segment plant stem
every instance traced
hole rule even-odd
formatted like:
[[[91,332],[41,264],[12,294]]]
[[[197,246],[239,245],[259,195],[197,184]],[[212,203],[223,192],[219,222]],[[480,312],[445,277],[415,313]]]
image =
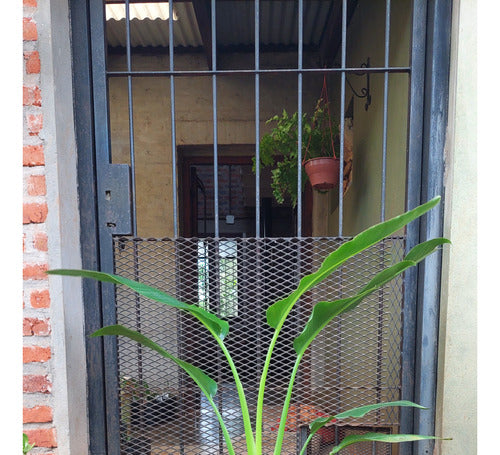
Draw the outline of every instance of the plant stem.
[[[287,312],[283,315],[280,322],[276,327],[271,341],[269,345],[261,376],[258,394],[256,416],[256,434],[255,438],[258,454],[260,454],[262,450],[262,431],[263,409],[264,398],[266,381],[273,351],[277,341],[277,339],[284,324],[292,308],[300,297],[300,295],[294,299],[293,304],[289,307]]]
[[[259,454],[261,453],[262,449],[262,430],[263,408],[264,397],[266,380],[273,350],[277,340],[282,324],[275,330],[272,340],[269,345],[260,380],[257,402],[256,419],[256,432],[255,437],[256,447]]]
[[[290,378],[286,396],[285,399],[282,410],[281,418],[276,440],[274,455],[280,455],[281,451],[284,434],[288,412],[290,404],[293,387],[295,379],[303,354],[299,354],[296,359]]]
[[[299,454],[300,455],[304,455],[305,452],[308,445],[312,439],[314,435],[314,433],[311,433],[306,440]]]
[[[253,436],[253,432],[246,398],[243,387],[236,368],[230,354],[222,340],[217,335],[216,337],[217,341],[228,362],[234,378],[240,403],[245,432],[248,455],[257,455],[256,444]]]
[[[205,395],[212,407],[216,415],[222,430],[228,451],[229,455],[235,455],[235,454],[230,437],[224,422],[220,413],[212,398],[208,395]]]

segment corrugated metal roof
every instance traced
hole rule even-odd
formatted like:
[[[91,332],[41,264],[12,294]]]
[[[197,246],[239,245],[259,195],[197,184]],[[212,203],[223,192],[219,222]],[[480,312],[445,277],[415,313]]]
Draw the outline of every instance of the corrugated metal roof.
[[[130,3],[129,10],[130,19],[137,19],[141,20],[146,19],[156,19],[167,20],[169,17],[169,7],[168,3]],[[122,20],[126,18],[126,8],[125,4],[106,4],[106,19]],[[176,20],[176,15],[174,9],[174,20]]]
[[[260,26],[260,40],[263,45],[296,45],[298,41],[298,5],[296,1],[283,0],[261,1],[260,6],[261,21]],[[221,1],[217,3],[217,42],[222,45],[250,45],[254,43],[254,1],[242,2]],[[304,45],[318,45],[326,22],[331,1],[319,0],[311,0],[304,3]]]
[[[224,46],[250,45],[254,44],[254,1],[233,1],[221,0],[216,3],[217,44]],[[261,14],[260,39],[262,45],[296,45],[298,41],[298,7],[296,1],[284,0],[275,0],[271,1],[261,0],[260,5]],[[130,3],[131,43],[133,47],[150,46],[168,46],[169,23],[168,18],[168,3]],[[174,6],[174,46],[190,46],[197,47],[203,44],[192,2],[176,2]],[[318,45],[326,23],[328,12],[333,0],[309,0],[304,3],[304,45]],[[107,5],[107,30],[108,44],[113,47],[126,46],[126,34],[124,5]]]
[[[130,4],[130,31],[132,47],[161,46],[168,46],[169,42],[168,2],[157,4]],[[190,46],[197,47],[202,45],[202,40],[198,27],[193,7],[191,2],[179,2],[174,5],[174,46]],[[110,9],[109,16],[107,11],[106,29],[108,44],[113,47],[126,47],[126,22],[124,18],[120,18],[121,11]],[[120,5],[106,5],[110,6],[122,6]],[[154,8],[148,5],[156,5]]]

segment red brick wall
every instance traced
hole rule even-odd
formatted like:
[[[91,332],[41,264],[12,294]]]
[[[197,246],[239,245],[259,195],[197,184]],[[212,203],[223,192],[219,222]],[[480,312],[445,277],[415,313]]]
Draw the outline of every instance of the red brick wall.
[[[23,0],[23,47],[24,63],[23,86],[23,187],[23,252],[24,256],[23,273],[24,286],[23,301],[23,431],[28,435],[30,442],[36,444],[33,453],[57,454],[57,436],[53,421],[53,408],[51,362],[52,356],[51,341],[50,294],[47,277],[44,272],[48,269],[48,249],[51,240],[47,235],[46,221],[48,214],[46,194],[45,165],[43,130],[44,98],[40,86],[40,74],[43,64],[40,59],[36,16],[37,10],[37,0]]]

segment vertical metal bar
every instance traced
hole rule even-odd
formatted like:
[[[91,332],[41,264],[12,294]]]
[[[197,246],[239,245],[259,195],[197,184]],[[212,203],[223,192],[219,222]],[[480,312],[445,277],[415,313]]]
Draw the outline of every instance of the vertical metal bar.
[[[344,146],[345,112],[345,95],[346,75],[345,71],[342,71],[341,76],[340,114],[340,151],[339,182],[339,206],[338,210],[339,216],[339,230],[338,235],[342,238],[343,232],[343,180]],[[346,69],[346,46],[347,24],[347,0],[343,0],[342,7],[342,31],[341,54],[341,68]]]
[[[434,0],[429,2],[428,9],[426,70],[424,103],[423,158],[422,187],[421,197],[424,202],[439,194],[443,195],[444,153],[447,126],[451,28],[452,0]],[[435,421],[438,341],[439,324],[441,253],[430,256],[419,268],[418,285],[416,370],[415,399],[431,410],[426,412],[416,412],[415,429],[420,434],[433,434]],[[442,236],[444,199],[440,206],[429,212],[420,225],[420,241]],[[434,441],[416,442],[416,455],[433,454]]]
[[[216,74],[212,74],[212,87],[213,109],[213,146],[214,180],[214,236],[219,238],[219,206],[218,171],[217,130],[217,78]],[[216,4],[215,0],[211,0],[211,23],[212,31],[211,29],[212,37],[212,70],[216,71]]]
[[[219,235],[219,199],[218,178],[217,125],[217,76],[213,73],[212,78],[213,116],[213,143],[214,189],[214,237],[218,239]],[[215,268],[213,271],[213,279],[209,278],[209,285],[215,286],[215,292],[214,301],[216,305],[216,313],[220,316],[220,301],[219,284],[220,276],[219,263],[220,259],[219,250],[219,240],[215,240],[214,245],[215,251],[211,254],[214,261]],[[212,70],[215,71],[217,67],[216,62],[217,53],[216,52],[216,4],[215,0],[211,0],[211,25],[212,47]],[[221,366],[220,351],[216,350],[218,379],[219,383],[221,378]],[[222,453],[222,432],[219,425],[218,431],[219,449],[219,453]],[[218,392],[218,403],[222,413],[222,391]],[[210,301],[212,296],[210,292]]]
[[[410,64],[408,130],[406,192],[406,210],[412,209],[420,204],[423,138],[424,87],[425,71],[426,35],[427,0],[413,0],[412,9],[412,16],[410,54]],[[414,267],[405,272],[403,297],[404,301],[402,317],[401,399],[414,401],[416,334],[416,311],[418,268]],[[400,432],[408,434],[414,431],[413,419],[414,415],[413,408],[403,407],[400,412]],[[420,221],[416,220],[406,228],[405,254],[419,242],[419,229]],[[400,455],[412,455],[412,444],[401,444],[400,449]]]
[[[182,279],[180,278],[183,270],[181,264],[183,256],[182,255],[183,251],[181,245],[177,238],[173,242],[174,247],[175,267],[176,296],[179,300],[183,300],[184,296],[182,292],[183,288]],[[185,343],[182,342],[182,335],[185,329],[181,312],[176,312],[176,339],[181,341],[177,343],[178,358],[184,358]],[[184,452],[184,443],[182,427],[181,425],[176,433],[179,442],[179,450],[182,455]],[[184,376],[180,373],[177,377],[177,387],[179,391],[184,391]],[[180,403],[181,408],[182,410],[185,406],[184,402],[186,398],[182,397]],[[198,254],[198,247],[197,250],[197,255]]]
[[[376,401],[378,404],[381,400],[382,374],[382,365],[384,352],[383,351],[383,331],[384,327],[383,323],[384,317],[384,289],[380,288],[378,292],[377,319],[377,346],[376,381]],[[380,270],[385,269],[385,239],[380,242],[379,246]],[[377,410],[376,417],[378,423],[380,423],[380,410]]]
[[[334,391],[335,402],[338,410],[343,409],[342,402],[342,377],[343,373],[342,369],[343,335],[343,323],[342,315],[341,315],[335,319],[335,331],[338,337],[337,346],[335,346],[333,359],[334,361],[335,393]],[[343,297],[344,282],[343,277],[343,267],[341,266],[338,271],[338,275],[335,279],[335,282],[339,281],[336,290],[337,298],[340,299]],[[336,441],[338,441],[338,428],[336,425]],[[339,246],[344,242],[342,240]]]
[[[298,146],[297,171],[297,237],[302,237],[302,112],[303,108],[302,103],[303,75],[301,71],[303,67],[303,0],[299,0],[298,5],[298,71],[299,69],[298,78]]]
[[[90,13],[88,1],[73,0],[69,2],[70,8],[74,98],[74,113],[76,125],[75,131],[78,154],[78,191],[80,207],[80,240],[82,255],[82,268],[90,270],[100,270],[98,210],[97,201],[98,195],[95,183],[96,153],[94,142],[93,106],[92,102],[93,90],[91,70],[92,66],[91,39],[88,25]],[[89,335],[102,326],[102,304],[99,284],[93,280],[82,280],[82,289],[85,306],[84,316],[85,322],[86,371],[88,384],[87,407],[89,427],[89,453],[106,453],[106,408],[104,374],[103,342],[102,337],[91,338]]]
[[[172,185],[173,207],[173,219],[174,237],[178,237],[179,233],[178,222],[178,206],[177,183],[177,165],[176,142],[175,102],[175,88],[174,77],[172,73],[170,76],[170,89],[171,111],[171,137],[172,159]],[[173,17],[173,0],[169,0],[169,67],[170,71],[174,71],[174,37],[173,30],[174,26]]]
[[[128,92],[128,104],[129,126],[130,161],[131,165],[131,182],[132,204],[132,234],[135,238],[137,235],[136,203],[136,191],[135,168],[135,157],[134,134],[133,109],[132,88],[132,76],[127,76]],[[131,72],[131,53],[130,30],[130,4],[129,0],[126,0],[125,4],[126,12],[126,45],[127,67],[127,71]]]
[[[384,73],[384,90],[383,113],[383,140],[382,161],[381,184],[381,213],[380,218],[382,223],[385,219],[386,180],[387,142],[388,97],[388,82],[389,74],[386,70]],[[377,402],[381,401],[382,364],[383,352],[383,328],[384,306],[384,289],[380,288],[378,292],[378,309],[377,332],[377,368],[376,377],[377,383],[376,388]],[[384,41],[385,51],[384,64],[385,68],[389,68],[390,30],[391,4],[390,0],[386,0],[385,29],[385,43]],[[385,268],[384,260],[385,244],[385,240],[381,240],[380,249],[381,269]],[[378,410],[376,415],[377,423],[380,423],[380,410]],[[374,442],[372,448],[372,453],[376,453],[376,446]]]
[[[256,164],[255,181],[256,191],[255,196],[256,210],[255,215],[256,219],[255,230],[256,243],[255,247],[256,251],[256,275],[259,284],[263,278],[261,272],[263,251],[265,251],[265,243],[260,241],[261,231],[260,177],[260,76],[258,72],[260,69],[260,0],[254,0],[254,40],[255,46],[254,50],[255,58],[254,68],[256,72],[255,75],[255,132],[256,154],[255,160]],[[262,334],[260,321],[255,324],[256,330],[256,350],[257,366],[255,378],[256,385],[259,380],[259,373],[262,369],[262,360],[261,362],[262,350],[261,346]],[[257,286],[256,317],[261,314],[263,305],[262,286]],[[268,235],[265,228],[267,213],[264,218],[264,236]]]
[[[106,224],[106,215],[102,201],[105,196],[105,179],[107,170],[111,162],[111,153],[109,121],[108,89],[106,71],[105,12],[103,0],[89,0],[89,14],[92,60],[93,104],[95,132],[96,168],[96,178],[99,230],[100,270],[109,273],[114,273],[112,231]],[[104,395],[106,410],[107,455],[120,455],[120,417],[118,387],[117,344],[115,337],[105,337],[102,342],[105,365],[104,373],[105,383]],[[102,307],[102,325],[112,325],[116,323],[116,310],[114,286],[110,283],[101,283]]]
[[[137,237],[136,199],[135,158],[135,141],[134,132],[133,109],[132,76],[127,76],[128,102],[129,130],[130,163],[131,169],[132,216],[132,236]],[[130,0],[125,0],[125,7],[126,39],[126,49],[127,71],[131,72],[131,45],[130,22]],[[143,385],[143,349],[141,344],[137,342],[137,372],[139,383],[139,394],[141,394]],[[141,332],[142,323],[141,306],[140,298],[136,293],[135,298],[135,309],[136,331]],[[139,270],[138,247],[137,242],[133,240],[133,261],[134,279],[139,282]],[[144,403],[141,399],[140,406],[140,424],[141,432],[144,425],[144,414],[143,409]]]
[[[260,236],[260,156],[260,79],[259,75],[256,71],[255,78],[255,143],[256,150],[255,161],[256,165],[255,178],[256,193],[255,196],[256,210],[255,214],[256,220],[255,235],[258,239]],[[254,9],[254,21],[255,49],[255,70],[260,71],[260,0],[255,0]]]
[[[381,222],[385,220],[386,187],[386,177],[387,145],[387,134],[388,112],[388,90],[389,74],[386,70],[384,73],[384,90],[383,113],[383,151],[382,158],[382,174],[381,181],[382,179],[381,200]],[[387,69],[389,66],[390,38],[390,18],[391,2],[390,0],[386,0],[385,33],[385,56],[384,65]]]

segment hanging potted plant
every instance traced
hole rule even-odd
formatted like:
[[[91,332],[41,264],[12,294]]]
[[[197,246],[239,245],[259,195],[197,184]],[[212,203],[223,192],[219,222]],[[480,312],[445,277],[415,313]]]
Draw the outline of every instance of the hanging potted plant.
[[[339,181],[339,171],[340,161],[335,151],[334,139],[338,133],[332,126],[327,98],[321,97],[317,103],[311,119],[310,132],[308,132],[308,140],[305,151],[303,162],[305,171],[308,176],[311,183],[312,187],[318,190],[327,190],[336,187]]]
[[[338,149],[338,129],[331,119],[325,82],[321,96],[311,114],[302,113],[302,191],[308,178],[315,189],[322,191],[337,187],[339,180],[339,159],[336,153],[335,141]],[[275,115],[265,123],[275,125],[271,132],[263,136],[260,142],[260,157],[261,165],[265,167],[272,167],[271,174],[271,186],[273,194],[278,203],[283,203],[286,197],[290,197],[294,208],[297,201],[298,132],[299,114],[296,112],[291,115],[284,109],[281,116]]]

